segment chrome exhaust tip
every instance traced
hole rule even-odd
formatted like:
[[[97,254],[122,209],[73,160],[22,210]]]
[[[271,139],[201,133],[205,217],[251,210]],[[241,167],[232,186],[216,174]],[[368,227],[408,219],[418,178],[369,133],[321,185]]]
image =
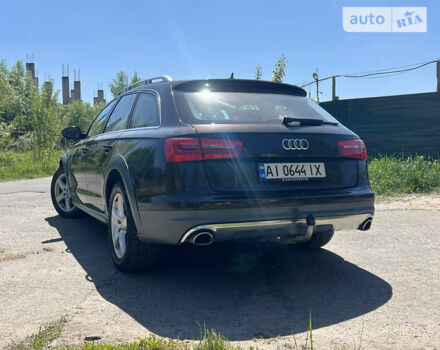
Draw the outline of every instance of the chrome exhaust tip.
[[[212,244],[214,240],[214,238],[213,234],[209,231],[198,231],[194,233],[186,240],[190,243],[194,245],[201,246],[206,246]]]
[[[369,230],[371,226],[372,222],[372,218],[370,217],[371,218],[367,218],[363,223],[359,225],[358,230],[365,231]]]

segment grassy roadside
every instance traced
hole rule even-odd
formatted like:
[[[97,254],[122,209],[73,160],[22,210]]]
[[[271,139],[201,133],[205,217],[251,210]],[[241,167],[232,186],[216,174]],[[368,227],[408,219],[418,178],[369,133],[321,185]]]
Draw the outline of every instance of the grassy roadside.
[[[384,156],[382,157],[374,158],[369,161],[368,167],[371,186],[377,196],[394,196],[415,193],[430,193],[440,191],[440,160],[422,156],[394,157]]]
[[[0,152],[0,181],[16,180],[23,179],[29,179],[48,176],[52,176],[58,167],[60,157],[62,153],[61,151],[54,152],[49,155],[45,161],[34,163],[32,152],[27,152],[21,153],[8,151],[6,152]]]
[[[37,334],[28,337],[21,342],[12,344],[5,350],[41,350],[45,349],[58,350],[258,350],[258,347],[251,347],[245,349],[228,341],[224,337],[212,330],[205,329],[200,341],[187,342],[163,338],[154,335],[149,337],[140,339],[134,342],[117,344],[107,344],[91,342],[86,342],[80,345],[74,345],[54,346],[50,344],[59,337],[67,320],[63,318],[59,320],[41,328]],[[283,349],[290,350],[314,350],[312,334],[312,323],[310,317],[309,322],[309,329],[306,337],[305,344],[298,345],[294,338],[294,343],[290,344],[285,343]],[[354,350],[361,350],[361,345],[354,347]],[[276,350],[281,350],[278,346]],[[333,350],[339,349],[332,347]],[[339,350],[344,350],[344,347]]]
[[[41,328],[37,334],[30,336],[26,337],[26,339],[20,342],[11,344],[7,349],[10,350],[41,350],[47,348],[48,344],[59,337],[64,326],[67,321],[64,317],[60,319]]]

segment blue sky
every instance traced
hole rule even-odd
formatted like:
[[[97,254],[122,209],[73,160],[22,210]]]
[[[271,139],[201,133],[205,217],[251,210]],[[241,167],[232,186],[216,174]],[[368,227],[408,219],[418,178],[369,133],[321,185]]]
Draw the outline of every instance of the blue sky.
[[[312,80],[312,72],[318,69],[320,76],[363,72],[408,65],[440,58],[440,1],[405,0],[381,1],[376,0],[254,1],[170,1],[27,1],[16,0],[3,2],[0,26],[0,58],[5,58],[10,66],[18,59],[26,61],[26,54],[33,53],[40,81],[49,75],[55,80],[55,89],[61,89],[61,64],[69,64],[72,81],[74,68],[81,70],[82,94],[84,100],[91,101],[99,83],[103,86],[109,99],[108,84],[120,69],[131,75],[136,69],[141,77],[147,77],[168,74],[175,79],[228,77],[232,71],[237,78],[252,78],[257,64],[263,66],[263,79],[270,79],[273,66],[279,56],[283,53],[290,61],[285,82],[298,84]],[[428,6],[428,33],[345,33],[342,28],[342,6]],[[338,79],[337,92],[341,99],[357,97],[432,91],[436,89],[435,64],[413,72],[382,79]],[[331,99],[331,82],[322,82],[322,100]]]

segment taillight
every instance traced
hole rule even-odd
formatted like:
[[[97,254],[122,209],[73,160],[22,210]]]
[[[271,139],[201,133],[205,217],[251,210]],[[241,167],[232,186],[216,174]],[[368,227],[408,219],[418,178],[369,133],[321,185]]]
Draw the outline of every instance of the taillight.
[[[170,139],[165,139],[165,157],[167,162],[178,162],[197,161],[203,159],[200,144],[198,139],[192,138],[174,138]]]
[[[243,145],[242,141],[222,139],[212,139],[202,138],[200,141],[196,138],[171,138],[165,140],[165,157],[167,162],[182,162],[206,160],[216,159],[235,158],[239,156]]]
[[[206,139],[202,138],[201,143],[203,156],[205,160],[213,159],[236,158],[240,155],[243,145],[242,141],[237,140],[221,139]]]
[[[338,145],[341,152],[343,156],[348,157],[364,160],[368,159],[367,158],[367,151],[364,142],[360,139],[353,139],[355,140],[350,140],[338,141]]]

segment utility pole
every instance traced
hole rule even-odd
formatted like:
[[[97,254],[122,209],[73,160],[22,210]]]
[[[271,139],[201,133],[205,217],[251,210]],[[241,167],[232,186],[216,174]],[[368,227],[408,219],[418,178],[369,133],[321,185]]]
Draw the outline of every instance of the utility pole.
[[[319,77],[316,71],[314,74],[313,72],[313,77],[316,83],[316,101],[319,105]]]
[[[335,101],[336,99],[336,78],[334,75],[332,78],[332,101]]]
[[[440,60],[437,60],[436,69],[437,67],[437,92],[439,92],[440,94]]]

